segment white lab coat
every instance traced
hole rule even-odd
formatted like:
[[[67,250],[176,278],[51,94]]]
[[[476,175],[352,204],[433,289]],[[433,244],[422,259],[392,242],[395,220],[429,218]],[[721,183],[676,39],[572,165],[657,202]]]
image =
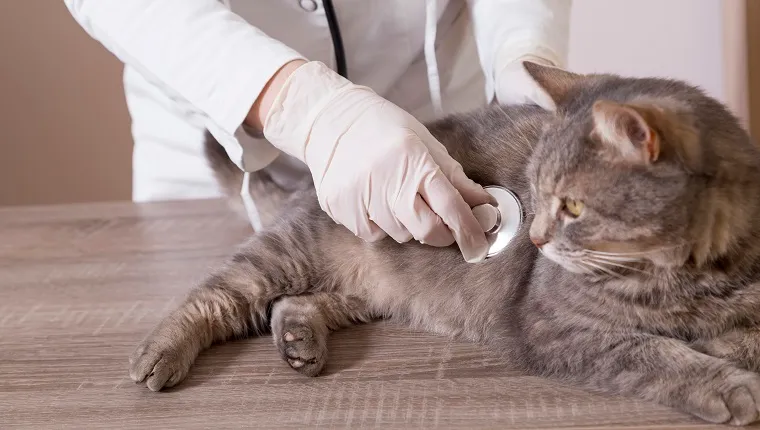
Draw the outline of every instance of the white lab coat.
[[[266,82],[282,65],[294,59],[318,60],[335,67],[332,40],[320,0],[64,0],[72,15],[86,31],[126,64],[124,82],[135,145],[133,160],[133,199],[137,201],[218,196],[220,191],[203,156],[203,135],[206,128],[221,142],[230,157],[240,168],[251,172],[269,165],[272,170],[303,171],[304,166],[284,155],[264,140],[251,137],[240,125]],[[333,1],[345,48],[349,80],[369,87],[422,120],[434,118],[437,98],[445,113],[470,110],[491,101],[497,84],[496,67],[529,53],[565,65],[571,0],[337,0]]]

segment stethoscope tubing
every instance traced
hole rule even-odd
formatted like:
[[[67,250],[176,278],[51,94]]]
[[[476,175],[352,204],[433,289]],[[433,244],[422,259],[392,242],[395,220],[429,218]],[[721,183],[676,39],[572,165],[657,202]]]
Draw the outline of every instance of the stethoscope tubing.
[[[343,78],[348,78],[345,52],[338,22],[332,0],[323,0],[323,5],[333,45],[337,71]]]

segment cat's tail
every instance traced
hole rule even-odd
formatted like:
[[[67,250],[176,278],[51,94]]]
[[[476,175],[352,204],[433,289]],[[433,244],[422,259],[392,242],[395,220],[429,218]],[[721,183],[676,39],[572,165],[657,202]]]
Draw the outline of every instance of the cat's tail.
[[[240,195],[244,177],[243,172],[231,161],[222,145],[208,132],[206,132],[204,147],[205,157],[231,206],[242,217],[247,219],[247,214]],[[265,169],[254,172],[250,173],[249,188],[251,196],[255,202],[263,225],[268,225],[294,194],[294,190],[287,190],[279,186]]]

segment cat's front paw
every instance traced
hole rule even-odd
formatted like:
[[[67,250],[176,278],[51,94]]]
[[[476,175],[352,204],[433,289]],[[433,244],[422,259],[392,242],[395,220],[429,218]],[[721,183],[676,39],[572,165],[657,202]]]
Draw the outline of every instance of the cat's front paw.
[[[129,373],[131,379],[137,383],[145,382],[146,386],[153,391],[158,391],[165,387],[172,387],[182,381],[186,376],[197,354],[195,350],[189,342],[170,338],[165,336],[151,335],[138,346],[129,358],[130,368]]]
[[[707,421],[714,423],[724,423],[741,426],[757,421],[760,415],[760,375],[737,369],[723,369],[704,385],[695,388],[683,393],[686,402],[685,409],[689,412]]]

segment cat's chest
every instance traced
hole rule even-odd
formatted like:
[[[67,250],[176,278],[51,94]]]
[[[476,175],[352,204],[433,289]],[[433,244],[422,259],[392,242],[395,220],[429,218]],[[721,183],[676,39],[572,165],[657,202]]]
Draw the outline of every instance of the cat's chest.
[[[592,282],[579,276],[561,276],[552,284],[545,282],[538,286],[534,297],[543,311],[538,316],[564,329],[593,330],[605,332],[613,332],[622,330],[644,332],[687,340],[695,337],[714,336],[737,325],[750,326],[760,326],[760,282],[744,282],[720,276],[697,279],[681,279],[643,280],[634,278]]]

